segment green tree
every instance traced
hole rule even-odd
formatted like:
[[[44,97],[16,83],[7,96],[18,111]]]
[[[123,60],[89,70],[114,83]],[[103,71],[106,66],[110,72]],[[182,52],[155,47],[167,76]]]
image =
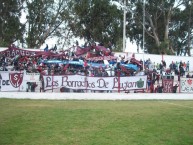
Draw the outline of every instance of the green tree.
[[[72,5],[71,9],[73,13],[74,12],[71,16],[71,22],[69,22],[69,26],[71,30],[76,37],[84,38],[86,41],[90,42],[95,41],[104,43],[104,45],[107,45],[110,40],[113,45],[114,45],[118,42],[120,37],[122,37],[122,11],[118,9],[116,5],[112,5],[111,1],[109,0],[83,0],[79,1],[77,0],[73,0],[71,1]]]
[[[23,8],[23,0],[1,0],[0,5],[0,46],[3,47],[7,47],[11,44],[18,40],[21,41],[23,41],[23,34],[25,29],[24,24],[23,24],[20,22],[21,12]]]
[[[69,0],[60,0],[56,1],[52,0],[26,0],[27,8],[26,7],[27,11],[28,14],[26,18],[27,18],[27,33],[26,42],[28,47],[33,48],[38,48],[44,43],[47,38],[55,36],[61,34],[60,30],[61,26],[64,26],[63,28],[65,29],[65,23],[68,16],[68,11],[67,9]]]
[[[180,6],[182,6],[184,1],[182,0],[177,1],[173,0],[146,0],[145,7],[145,18],[146,20],[144,25],[145,31],[145,49],[150,53],[159,53],[157,54],[164,53],[171,54],[175,52],[173,49],[172,44],[170,37],[170,33],[172,29],[170,28],[174,27],[171,25],[173,20],[172,18],[174,14],[175,11],[178,11]],[[142,39],[143,21],[143,0],[139,0],[137,1],[133,1],[132,4],[132,13],[134,13],[133,22],[128,25],[129,29],[128,28],[128,33],[132,34],[131,39],[141,43],[139,44],[142,44]]]
[[[178,56],[180,54],[182,54],[182,50],[184,51],[184,55],[186,55],[186,52],[190,57],[190,50],[192,41],[191,41],[193,37],[192,36],[192,31],[193,25],[191,21],[191,20],[193,17],[191,13],[193,8],[192,6],[192,2],[190,1],[184,1],[183,5],[184,7],[184,9],[176,9],[173,13],[171,20],[172,18],[172,20],[170,24],[171,25],[170,29],[170,33],[169,38],[170,38],[171,46],[175,52],[177,52]]]

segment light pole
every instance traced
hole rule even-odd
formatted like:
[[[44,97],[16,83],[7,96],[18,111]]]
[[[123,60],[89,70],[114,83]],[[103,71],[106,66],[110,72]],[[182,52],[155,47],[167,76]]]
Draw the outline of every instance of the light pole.
[[[190,29],[191,24],[191,20],[192,10],[192,0],[191,0],[190,5],[189,15],[188,24],[188,49],[187,51],[186,49],[186,54],[188,50],[188,57],[189,56],[191,56],[190,52],[190,48],[191,42],[190,43],[191,39],[190,41],[191,37],[190,39],[191,27]]]
[[[126,0],[124,0],[124,4],[123,8],[124,10],[123,23],[123,52],[125,52],[126,40]]]
[[[145,36],[145,0],[143,0],[143,47],[142,45],[143,53],[143,70],[145,70],[144,65],[144,50]]]

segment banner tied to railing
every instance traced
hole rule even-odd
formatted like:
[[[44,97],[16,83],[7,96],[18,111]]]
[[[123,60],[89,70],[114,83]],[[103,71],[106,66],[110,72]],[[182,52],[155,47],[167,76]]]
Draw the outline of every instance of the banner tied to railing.
[[[164,93],[172,93],[173,91],[173,84],[174,80],[172,79],[167,79],[163,78],[162,80],[163,90]]]
[[[26,71],[9,71],[11,72],[7,71],[3,71],[2,73],[2,71],[0,72],[1,78],[1,91],[26,91],[27,86],[27,82],[39,82],[40,76],[40,74],[38,73],[26,73]]]
[[[53,76],[45,76],[47,75],[43,76],[44,80],[44,89],[47,90],[64,87],[66,88],[75,89],[82,89],[87,90],[85,89],[92,90],[113,90],[117,91],[120,88],[121,91],[131,90],[140,89],[146,89],[147,76],[141,76],[123,77],[119,77],[121,78],[115,77],[92,77],[77,75],[73,75]]]
[[[180,91],[183,93],[193,93],[193,78],[181,78],[180,85]]]

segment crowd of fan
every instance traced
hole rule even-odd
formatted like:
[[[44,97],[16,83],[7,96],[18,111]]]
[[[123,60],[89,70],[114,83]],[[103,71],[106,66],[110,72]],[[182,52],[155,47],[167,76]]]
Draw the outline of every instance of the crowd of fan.
[[[77,61],[81,60],[83,62],[83,66],[79,65],[69,64],[45,63],[44,64],[44,60],[60,60],[64,61],[67,60],[66,57],[52,58],[54,57],[45,57],[45,58],[41,56],[37,57],[31,56],[32,57],[22,56],[17,56],[13,58],[8,58],[4,56],[0,56],[0,71],[20,71],[25,70],[30,73],[37,73],[49,75],[61,75],[76,74],[101,77],[114,76],[118,75],[117,71],[118,73],[119,71],[121,76],[127,76],[127,73],[123,71],[120,67],[120,64],[125,63],[123,64],[129,63],[129,60],[124,57],[120,56],[116,59],[114,60],[110,60],[108,65],[106,67],[102,67],[103,61],[95,61],[100,64],[102,65],[98,67],[89,66],[87,61],[82,57],[78,58],[74,57],[70,60]],[[160,92],[161,94],[162,87],[159,82],[163,75],[169,75],[174,74],[179,76],[184,76],[186,71],[187,73],[189,70],[189,61],[186,63],[181,61],[179,62],[173,62],[173,61],[169,64],[169,68],[165,67],[167,66],[165,61],[161,61],[161,63],[157,64],[154,63],[149,59],[145,61],[144,62],[145,69],[144,74],[148,76],[147,82],[148,90],[151,92]],[[140,60],[141,66],[139,66],[139,70],[135,72],[131,71],[130,71],[129,75],[136,75],[142,70],[143,62],[144,61]],[[193,78],[193,74],[192,77],[188,72],[186,76],[186,77],[191,78]],[[56,45],[53,49],[55,52],[57,49]],[[155,88],[154,87],[156,82],[157,82],[157,84]],[[175,88],[178,86],[176,85],[173,87]],[[43,50],[47,52],[47,49]]]

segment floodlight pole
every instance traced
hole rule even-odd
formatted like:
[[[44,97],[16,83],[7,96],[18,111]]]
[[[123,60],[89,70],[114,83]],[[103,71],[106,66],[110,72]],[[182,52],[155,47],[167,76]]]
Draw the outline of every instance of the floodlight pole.
[[[126,0],[124,0],[124,4],[123,8],[124,10],[123,23],[123,52],[125,52],[126,42]]]
[[[144,65],[144,51],[145,53],[144,49],[145,37],[145,0],[143,0],[143,47],[142,45],[143,49],[142,47],[143,51],[143,70],[145,70]]]

